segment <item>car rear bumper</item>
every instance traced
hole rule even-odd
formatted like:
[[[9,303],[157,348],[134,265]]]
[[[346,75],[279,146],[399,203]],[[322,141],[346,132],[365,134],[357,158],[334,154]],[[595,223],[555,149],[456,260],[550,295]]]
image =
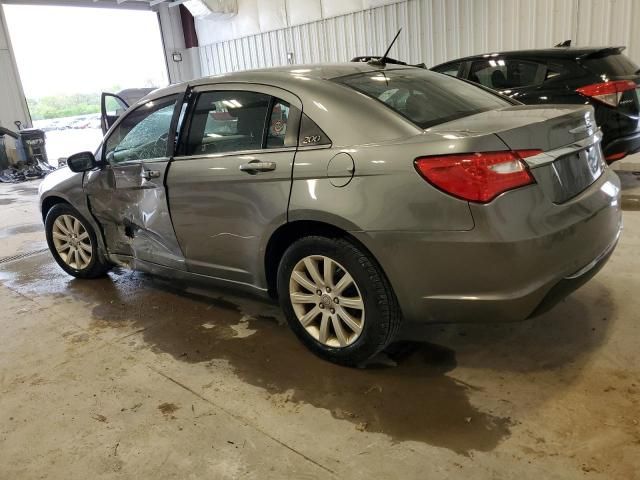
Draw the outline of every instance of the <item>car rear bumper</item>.
[[[624,156],[632,154],[640,151],[640,132],[630,135],[617,138],[607,143],[603,150],[604,155],[608,162],[611,163],[624,157]]]
[[[473,230],[465,232],[368,232],[354,233],[372,252],[380,262],[395,291],[405,318],[411,321],[441,322],[472,321],[501,321],[522,320],[548,307],[593,276],[604,264],[615,247],[621,229],[620,188],[619,180],[612,170],[607,169],[598,180],[575,198],[561,205],[546,201],[540,189],[534,186],[508,192],[487,205],[470,205],[476,225]]]

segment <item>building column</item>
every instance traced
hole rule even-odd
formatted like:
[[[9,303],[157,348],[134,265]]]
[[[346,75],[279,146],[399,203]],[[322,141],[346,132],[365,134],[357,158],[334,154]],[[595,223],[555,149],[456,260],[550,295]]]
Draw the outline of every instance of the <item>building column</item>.
[[[202,77],[200,62],[199,47],[186,48],[185,39],[180,12],[180,9],[175,7],[169,7],[165,4],[160,4],[158,10],[161,32],[167,64],[170,83],[177,83]]]
[[[14,122],[19,121],[26,127],[32,126],[32,123],[17,66],[2,5],[0,5],[0,127],[16,130]]]

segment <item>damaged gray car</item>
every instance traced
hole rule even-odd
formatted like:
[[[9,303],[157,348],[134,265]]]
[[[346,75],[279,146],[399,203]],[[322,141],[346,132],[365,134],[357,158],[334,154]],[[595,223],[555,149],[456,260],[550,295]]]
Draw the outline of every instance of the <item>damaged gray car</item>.
[[[358,365],[392,342],[401,322],[502,321],[524,319],[545,310],[593,276],[603,266],[617,243],[621,225],[619,180],[603,161],[599,132],[590,106],[527,106],[459,80],[417,68],[376,62],[292,67],[228,74],[153,91],[112,123],[99,150],[70,156],[67,167],[49,175],[39,189],[49,248],[58,264],[71,275],[82,278],[101,277],[115,264],[175,279],[226,286],[278,299],[293,331],[314,353],[339,364]]]

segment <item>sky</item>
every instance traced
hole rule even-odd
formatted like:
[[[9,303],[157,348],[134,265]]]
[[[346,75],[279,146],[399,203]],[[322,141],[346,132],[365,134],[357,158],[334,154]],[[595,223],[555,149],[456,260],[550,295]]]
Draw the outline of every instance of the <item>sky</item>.
[[[42,96],[101,92],[117,85],[123,89],[150,86],[160,87],[168,83],[157,14],[153,12],[124,10],[110,10],[102,8],[56,7],[5,5],[4,9],[21,79],[27,98],[37,98]]]

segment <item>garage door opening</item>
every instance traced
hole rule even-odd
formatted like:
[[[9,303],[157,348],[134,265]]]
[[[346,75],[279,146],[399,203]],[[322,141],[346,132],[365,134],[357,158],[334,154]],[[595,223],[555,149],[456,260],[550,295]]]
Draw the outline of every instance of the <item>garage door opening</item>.
[[[59,159],[84,150],[95,151],[102,138],[100,123],[100,96],[103,91],[117,93],[126,89],[145,89],[164,86],[168,83],[167,70],[157,13],[148,11],[118,10],[76,7],[47,7],[20,5],[5,5],[4,10],[18,66],[34,127],[45,130],[49,162],[56,167]]]

